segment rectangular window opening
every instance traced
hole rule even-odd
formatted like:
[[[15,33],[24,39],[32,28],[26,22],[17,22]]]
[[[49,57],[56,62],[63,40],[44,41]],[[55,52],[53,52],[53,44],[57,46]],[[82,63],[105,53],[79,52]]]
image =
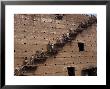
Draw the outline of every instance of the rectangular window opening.
[[[80,51],[84,51],[84,43],[79,42],[78,44],[79,50]]]
[[[70,76],[75,76],[75,67],[67,67],[69,77]]]

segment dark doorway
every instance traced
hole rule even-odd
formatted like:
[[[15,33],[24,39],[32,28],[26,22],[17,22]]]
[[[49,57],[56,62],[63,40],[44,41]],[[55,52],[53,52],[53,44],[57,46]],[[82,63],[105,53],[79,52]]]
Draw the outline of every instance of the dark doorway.
[[[95,68],[97,67],[93,68],[82,70],[81,75],[84,76],[97,76],[97,68]]]
[[[84,43],[79,42],[78,44],[79,50],[80,51],[84,51]]]
[[[70,76],[75,76],[75,67],[67,67],[69,77]]]

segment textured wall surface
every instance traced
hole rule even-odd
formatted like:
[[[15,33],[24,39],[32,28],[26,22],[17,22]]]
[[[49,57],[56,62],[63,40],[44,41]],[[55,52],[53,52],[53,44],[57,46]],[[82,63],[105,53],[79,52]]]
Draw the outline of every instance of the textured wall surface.
[[[74,30],[76,29],[79,23],[84,21],[88,20],[88,16],[87,15],[73,14],[66,14],[64,15],[62,20],[56,20],[54,14],[15,14],[14,17],[14,65],[16,68],[17,64],[21,64],[21,66],[25,57],[26,57],[29,59],[36,51],[40,51],[43,47],[44,51],[47,51],[46,46],[50,40],[51,43],[55,43],[56,42],[56,38],[61,36],[63,33],[67,33],[69,29]],[[75,75],[81,75],[81,70],[86,69],[92,66],[92,67],[96,67],[97,65],[97,33],[96,24],[94,24],[86,30],[81,33],[82,34],[77,35],[76,39],[74,40],[70,43],[66,44],[63,48],[55,57],[51,57],[47,59],[44,63],[37,64],[38,67],[37,67],[36,71],[30,73],[27,75],[33,75],[58,76],[56,75],[61,76],[63,75],[68,76],[68,72],[67,67],[75,67]],[[79,51],[78,42],[80,42],[84,43],[84,51]]]

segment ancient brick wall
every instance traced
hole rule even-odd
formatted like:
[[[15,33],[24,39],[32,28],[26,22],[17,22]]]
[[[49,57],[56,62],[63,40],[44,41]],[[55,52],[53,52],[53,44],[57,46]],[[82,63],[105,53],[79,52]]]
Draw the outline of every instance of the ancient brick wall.
[[[40,51],[43,47],[44,51],[46,51],[46,45],[47,45],[49,41],[53,43],[57,42],[56,41],[56,38],[61,36],[64,33],[68,33],[66,32],[70,29],[75,30],[80,22],[82,22],[88,19],[88,16],[86,15],[74,14],[70,14],[64,15],[62,20],[59,20],[55,19],[55,15],[51,14],[52,15],[45,14],[39,15],[41,14],[15,14],[14,17],[14,62],[15,68],[17,64],[22,64],[25,57],[26,57],[29,59],[36,51]],[[51,57],[46,60],[45,63],[37,64],[38,68],[37,67],[36,71],[30,73],[29,75],[47,75],[45,76],[54,75],[52,76],[59,75],[68,75],[68,72],[67,67],[75,67],[75,75],[81,75],[81,70],[84,69],[91,67],[91,66],[96,67],[97,63],[97,43],[97,38],[96,24],[93,24],[91,28],[90,26],[86,31],[84,31],[76,37],[77,38],[70,43],[66,44],[63,48],[55,57]],[[78,42],[84,43],[84,51],[79,51]]]

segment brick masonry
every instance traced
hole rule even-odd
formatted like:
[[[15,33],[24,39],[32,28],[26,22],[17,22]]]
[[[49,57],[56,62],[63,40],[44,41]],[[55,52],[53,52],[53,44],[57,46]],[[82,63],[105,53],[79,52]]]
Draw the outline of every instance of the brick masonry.
[[[63,33],[67,33],[69,29],[75,30],[80,22],[82,22],[88,19],[88,15],[74,14],[65,14],[62,20],[56,20],[54,14],[15,14],[14,17],[14,65],[16,68],[17,64],[21,64],[21,66],[25,57],[26,57],[29,59],[36,51],[40,51],[43,48],[46,52],[46,46],[50,40],[51,43],[55,43],[56,42],[56,38],[61,36]],[[94,24],[86,30],[84,31],[76,37],[76,39],[71,42],[73,43],[70,43],[66,44],[60,52],[54,57],[49,58],[43,63],[37,64],[38,66],[37,70],[28,74],[28,75],[47,76],[68,76],[68,72],[67,67],[75,67],[75,74],[76,76],[80,76],[81,74],[81,70],[90,68],[91,67],[96,67],[97,65],[97,32],[96,30],[97,26],[98,25]],[[84,51],[79,52],[78,42],[80,42],[84,43]]]

